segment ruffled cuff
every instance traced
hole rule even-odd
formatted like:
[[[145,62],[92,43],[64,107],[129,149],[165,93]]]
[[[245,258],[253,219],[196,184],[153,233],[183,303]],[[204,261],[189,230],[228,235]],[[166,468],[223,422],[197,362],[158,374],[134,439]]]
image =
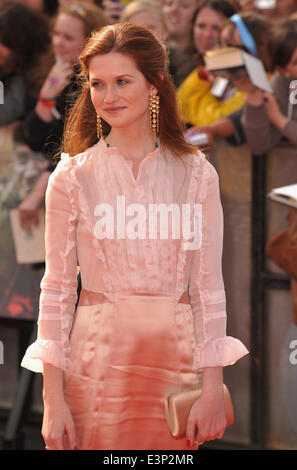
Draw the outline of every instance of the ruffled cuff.
[[[216,338],[212,340],[203,342],[201,345],[196,346],[194,357],[194,371],[205,367],[225,366],[234,364],[238,360],[249,352],[240,340],[230,336],[220,338]]]
[[[43,362],[51,364],[57,368],[64,371],[69,368],[70,364],[70,359],[64,357],[64,353],[62,343],[58,341],[38,339],[28,347],[24,356],[21,363],[21,366],[35,372],[43,373]]]

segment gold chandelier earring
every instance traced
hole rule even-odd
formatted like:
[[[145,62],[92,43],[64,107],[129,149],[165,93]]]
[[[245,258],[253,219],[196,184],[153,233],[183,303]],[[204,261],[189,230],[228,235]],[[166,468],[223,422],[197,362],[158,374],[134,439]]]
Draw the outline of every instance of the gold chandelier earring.
[[[102,139],[103,137],[103,131],[101,119],[98,113],[97,115],[97,137],[99,141],[101,137]]]
[[[156,149],[158,146],[159,124],[159,108],[160,110],[159,101],[160,97],[156,94],[152,96],[151,95],[149,102],[150,117],[152,130],[153,130],[154,139]]]

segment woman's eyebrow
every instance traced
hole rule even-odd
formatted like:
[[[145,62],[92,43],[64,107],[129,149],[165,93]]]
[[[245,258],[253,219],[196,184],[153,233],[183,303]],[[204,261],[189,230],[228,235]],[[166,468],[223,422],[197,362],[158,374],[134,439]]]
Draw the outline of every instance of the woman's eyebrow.
[[[128,74],[122,74],[118,76],[113,77],[117,79],[119,78],[126,77],[134,78],[134,76],[130,74],[126,73]],[[103,78],[100,78],[92,77],[91,80],[100,80]]]

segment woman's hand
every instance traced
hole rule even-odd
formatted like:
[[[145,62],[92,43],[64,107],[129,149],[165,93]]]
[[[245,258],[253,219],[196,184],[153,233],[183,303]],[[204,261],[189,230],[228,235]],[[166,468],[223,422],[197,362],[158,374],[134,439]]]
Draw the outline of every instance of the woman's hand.
[[[215,393],[209,394],[202,394],[199,400],[195,402],[191,409],[188,419],[186,435],[187,435],[187,439],[193,447],[193,441],[197,441],[198,443],[202,443],[205,441],[222,438],[223,434],[224,434],[227,423],[224,405],[224,400],[223,387]]]
[[[32,205],[31,201],[25,199],[18,207],[20,223],[21,227],[25,230],[29,232],[33,231],[32,230],[33,225],[37,226],[39,225],[39,221],[38,208],[34,207],[36,205]]]
[[[288,122],[288,121],[287,117],[283,115],[281,111],[278,103],[274,95],[270,93],[266,92],[263,95],[265,104],[265,108],[266,114],[270,122],[274,125],[280,130],[281,130],[285,127]]]
[[[64,450],[65,437],[68,438],[69,448],[72,450],[77,450],[77,445],[74,424],[69,408],[65,402],[58,403],[56,402],[48,403],[45,402],[42,429],[42,435],[46,445],[51,450]]]
[[[194,440],[201,444],[205,441],[220,438],[223,436],[227,423],[225,411],[224,400],[223,375],[223,366],[217,366],[215,367],[205,367],[203,370],[203,379],[202,394],[199,400],[194,403],[189,414],[186,433],[187,439],[192,444]],[[195,433],[197,428],[197,435]]]
[[[31,191],[21,203],[18,207],[20,223],[21,227],[25,230],[30,232],[32,229],[32,225],[38,226],[39,220],[38,210],[44,198],[48,181],[50,174],[49,170],[44,170],[40,175],[37,181]]]
[[[60,61],[55,63],[51,69],[41,89],[40,94],[42,97],[48,100],[52,100],[56,99],[59,94],[60,94],[65,87],[70,81],[70,79],[73,74],[73,64],[70,62],[64,62]]]
[[[39,224],[39,217],[38,210],[40,206],[40,198],[37,198],[35,193],[32,190],[27,196],[20,204],[18,208],[20,223],[21,227],[26,231],[31,232],[33,225],[38,226]]]
[[[253,85],[246,70],[245,70],[238,76],[230,74],[229,77],[233,84],[235,88],[245,93],[246,93],[246,102],[253,106],[260,106],[263,102],[263,92],[258,88]]]
[[[61,93],[64,88],[70,83],[70,79],[73,74],[73,64],[69,62],[64,62],[60,61],[55,63],[47,77],[40,91],[40,97],[46,100],[55,102],[57,98]],[[36,105],[35,110],[40,119],[46,122],[51,122],[54,118],[53,112],[52,108],[48,108],[40,99]]]

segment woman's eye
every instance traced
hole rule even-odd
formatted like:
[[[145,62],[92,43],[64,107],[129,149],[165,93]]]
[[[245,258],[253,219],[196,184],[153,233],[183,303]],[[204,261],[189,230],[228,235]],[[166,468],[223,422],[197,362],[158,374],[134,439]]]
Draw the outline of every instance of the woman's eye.
[[[117,80],[118,84],[120,84],[121,85],[129,83],[126,81],[128,80],[123,79],[119,79]]]
[[[98,87],[102,86],[102,83],[98,81],[94,81],[93,83],[92,81],[92,87]]]

